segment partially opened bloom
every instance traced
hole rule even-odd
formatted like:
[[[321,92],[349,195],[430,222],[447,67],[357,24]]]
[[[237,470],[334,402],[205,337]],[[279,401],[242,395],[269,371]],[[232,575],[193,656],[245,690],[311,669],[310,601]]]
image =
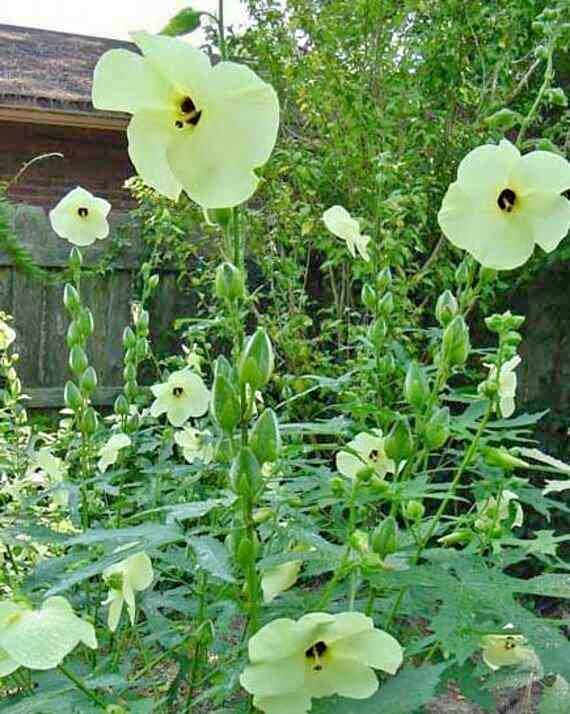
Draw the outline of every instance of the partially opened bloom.
[[[501,493],[499,501],[494,497],[490,497],[483,502],[477,504],[478,517],[475,523],[475,527],[479,530],[488,530],[495,527],[500,527],[501,523],[506,520],[511,516],[511,503],[514,515],[512,525],[514,527],[519,527],[523,525],[524,513],[517,494],[505,488]]]
[[[109,589],[108,595],[103,604],[109,605],[108,620],[109,629],[114,632],[118,626],[124,602],[125,602],[131,623],[134,625],[136,609],[135,602],[135,592],[145,590],[151,585],[154,575],[151,560],[144,551],[130,556],[124,560],[106,568],[103,572],[103,578]]]
[[[482,638],[482,656],[484,661],[493,671],[503,666],[509,666],[516,665],[534,660],[535,654],[531,648],[524,646],[525,639],[522,635],[512,634],[500,634],[496,635],[487,635]],[[504,630],[512,629],[512,625],[506,625]]]
[[[279,119],[279,106],[275,91],[246,66],[223,60],[213,67],[207,55],[182,40],[138,32],[131,35],[144,56],[122,49],[113,49],[103,55],[95,68],[93,86],[93,103],[96,108],[127,112],[133,115],[128,128],[129,156],[142,179],[165,196],[176,200],[183,189],[195,202],[206,208],[232,207],[248,199],[255,191],[258,181],[253,169],[261,166],[268,160],[276,141]]]
[[[105,472],[108,467],[116,463],[120,450],[131,445],[131,440],[125,433],[119,433],[111,436],[107,443],[100,448],[98,452],[99,458],[98,463],[98,467],[101,472]]]
[[[64,597],[51,597],[46,600],[37,611],[11,601],[0,602],[0,677],[9,674],[21,666],[36,670],[47,670],[57,667],[70,652],[81,642],[93,649],[98,648],[94,627],[74,614],[72,607]]]
[[[212,461],[214,454],[214,449],[211,440],[211,434],[208,430],[200,431],[192,427],[187,426],[174,434],[174,440],[181,448],[185,459],[188,463],[192,463],[197,460],[207,464]]]
[[[80,187],[76,187],[65,196],[49,213],[50,222],[53,229],[59,236],[78,246],[86,246],[107,237],[109,233],[109,227],[107,218],[111,205],[108,201],[94,196],[88,191]]]
[[[347,210],[341,206],[337,205],[328,209],[324,212],[322,217],[326,227],[331,233],[345,241],[352,257],[356,257],[356,250],[364,260],[368,261],[370,258],[368,251],[368,244],[371,240],[369,236],[361,234],[359,224],[357,220],[352,218]]]
[[[400,644],[390,634],[374,628],[373,620],[360,613],[347,612],[336,615],[312,612],[296,621],[289,619],[276,619],[263,628],[249,640],[249,664],[240,677],[241,685],[254,696],[254,705],[267,714],[304,714],[311,709],[311,699],[335,695],[364,700],[373,695],[378,687],[378,680],[373,670],[375,668],[394,674],[402,663],[403,656]]]
[[[547,252],[554,250],[567,233],[570,225],[570,202],[561,194],[570,188],[570,164],[562,157],[551,152],[534,151],[522,156],[516,147],[507,140],[503,140],[497,145],[488,144],[475,148],[463,159],[458,168],[457,181],[451,184],[443,200],[438,219],[442,231],[453,244],[468,251],[481,265],[499,270],[515,268],[525,263],[533,252],[536,243]]]
[[[0,351],[6,350],[14,341],[16,337],[16,333],[7,323],[0,319]]]
[[[340,451],[336,457],[336,465],[339,472],[351,478],[356,478],[358,472],[370,467],[378,477],[382,479],[389,473],[395,473],[395,463],[385,455],[385,440],[380,429],[373,429],[370,433],[361,432],[346,445],[351,451]]]
[[[502,417],[507,418],[513,414],[516,406],[515,401],[517,386],[517,382],[516,369],[521,362],[520,356],[515,355],[512,359],[504,363],[501,367],[497,377],[497,365],[485,364],[489,369],[489,375],[486,382],[496,385],[499,399],[499,409]]]
[[[264,602],[269,603],[273,601],[276,597],[293,586],[296,582],[303,564],[301,560],[297,560],[281,564],[267,569],[262,572],[261,584],[264,600]]]
[[[150,412],[153,417],[158,417],[165,412],[170,423],[176,427],[182,426],[190,417],[201,417],[208,411],[210,396],[209,392],[200,376],[188,369],[184,369],[175,372],[170,375],[167,382],[151,386],[155,400],[151,406]]]

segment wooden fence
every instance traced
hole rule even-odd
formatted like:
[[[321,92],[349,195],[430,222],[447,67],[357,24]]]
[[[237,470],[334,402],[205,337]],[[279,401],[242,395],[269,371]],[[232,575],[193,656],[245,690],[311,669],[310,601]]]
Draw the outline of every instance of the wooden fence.
[[[19,373],[31,407],[59,407],[63,405],[63,386],[71,376],[68,364],[68,351],[65,339],[69,321],[63,302],[63,284],[44,284],[31,280],[15,270],[8,256],[0,253],[0,309],[12,315],[17,335],[16,348],[20,356]],[[122,332],[131,322],[131,305],[136,296],[133,290],[134,276],[140,264],[143,246],[134,239],[113,260],[113,272],[83,280],[81,289],[83,302],[94,312],[95,332],[88,344],[89,359],[97,372],[99,386],[93,400],[96,404],[111,404],[120,390],[122,383]],[[14,227],[22,245],[28,249],[38,264],[50,271],[60,271],[67,266],[71,245],[57,236],[51,228],[44,208],[20,205],[15,208]],[[192,313],[192,299],[176,287],[176,273],[166,270],[161,273],[161,279],[150,308],[152,337],[168,344],[176,350],[176,338],[172,331],[173,319]],[[98,241],[94,245],[81,249],[85,266],[97,264],[109,248],[109,241]],[[111,231],[116,230],[118,224],[125,221],[125,215],[115,214],[111,222]]]

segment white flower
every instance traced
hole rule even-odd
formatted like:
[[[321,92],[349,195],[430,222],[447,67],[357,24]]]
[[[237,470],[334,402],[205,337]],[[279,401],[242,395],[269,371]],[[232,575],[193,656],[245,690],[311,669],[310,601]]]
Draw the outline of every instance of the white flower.
[[[124,560],[105,569],[102,575],[104,580],[110,589],[107,597],[103,604],[109,605],[108,620],[109,629],[114,632],[118,626],[124,602],[126,603],[131,625],[135,623],[135,592],[145,590],[151,585],[154,575],[151,560],[144,551],[130,556]]]
[[[24,482],[47,487],[57,487],[65,479],[67,471],[67,467],[64,461],[58,457],[54,456],[48,448],[43,448],[37,451],[31,460],[25,476]],[[69,497],[68,491],[64,488],[58,487],[53,497],[54,503],[64,507],[68,505]]]
[[[358,612],[346,612],[338,614],[311,613],[296,621],[289,619],[277,619],[265,626],[249,640],[249,664],[239,679],[243,687],[254,696],[253,705],[267,714],[304,714],[311,709],[311,699],[337,695],[357,699],[367,699],[377,691],[379,684],[373,668],[394,674],[402,663],[402,647],[392,636],[381,630],[375,629],[372,619]]]
[[[211,433],[207,430],[201,432],[193,427],[186,426],[183,430],[177,431],[174,435],[174,440],[181,448],[185,459],[188,463],[192,463],[197,460],[207,464],[213,460],[214,452],[213,446],[211,442]]]
[[[368,244],[371,240],[369,236],[361,234],[358,221],[352,218],[346,209],[341,206],[337,205],[328,209],[324,212],[322,217],[326,227],[332,234],[344,240],[352,257],[356,257],[356,249],[364,260],[369,261]]]
[[[108,467],[116,463],[120,450],[131,445],[131,440],[125,433],[119,433],[111,436],[107,443],[100,448],[98,452],[99,457],[98,467],[101,472],[105,472]]]
[[[515,370],[521,362],[520,356],[516,355],[501,366],[500,372],[497,381],[497,369],[496,365],[486,364],[484,365],[490,369],[487,381],[498,386],[499,408],[502,417],[507,418],[511,416],[515,410],[515,400],[517,385],[517,378]]]
[[[262,166],[268,159],[275,144],[279,121],[279,106],[275,91],[246,66],[224,61],[212,67],[208,56],[182,40],[138,32],[131,37],[142,51],[144,56],[122,49],[113,49],[103,55],[94,70],[93,103],[96,108],[128,112],[133,114],[128,130],[129,156],[142,179],[165,196],[177,200],[182,189],[196,202],[206,208],[232,207],[248,199],[255,191],[258,181],[253,169]]]
[[[109,227],[107,218],[111,205],[108,201],[95,197],[88,191],[80,187],[77,187],[71,191],[50,211],[49,216],[52,228],[59,236],[78,246],[86,246],[107,237],[109,233]]]
[[[70,652],[81,642],[93,649],[97,648],[95,631],[92,625],[75,615],[69,602],[64,597],[51,597],[46,600],[38,610],[33,610],[11,601],[0,602],[0,677],[11,673],[21,666],[35,670],[47,670],[57,667]]]
[[[492,670],[496,670],[503,666],[508,666],[517,665],[525,662],[532,662],[536,657],[534,651],[530,648],[524,646],[525,640],[524,636],[513,634],[506,634],[504,635],[487,635],[482,638],[482,656],[484,661]],[[502,629],[508,630],[514,628],[510,623]]]
[[[0,351],[6,350],[14,341],[16,337],[16,333],[7,323],[0,319]]]
[[[372,468],[377,476],[382,479],[389,473],[395,473],[395,463],[385,455],[385,440],[380,429],[373,429],[371,433],[361,432],[351,441],[347,445],[352,451],[340,451],[336,457],[336,465],[339,472],[351,478],[356,478],[357,473],[368,467]]]
[[[500,496],[500,502],[494,497],[490,497],[481,503],[477,503],[478,518],[475,522],[475,527],[479,530],[487,530],[494,527],[500,526],[501,522],[509,518],[511,510],[510,505],[512,501],[514,508],[515,516],[512,525],[514,527],[520,527],[523,523],[524,513],[521,505],[518,500],[518,495],[508,489],[504,489]]]
[[[204,415],[208,410],[210,395],[200,376],[187,369],[172,373],[169,377],[167,382],[155,385],[150,388],[156,399],[151,406],[150,415],[156,418],[165,412],[171,424],[176,427],[180,427],[191,417],[198,417]]]
[[[570,202],[561,194],[570,187],[570,164],[560,155],[543,151],[534,151],[522,156],[516,147],[507,140],[503,140],[497,145],[483,145],[471,151],[460,163],[456,182],[451,184],[443,200],[438,219],[442,231],[453,244],[468,251],[482,265],[499,270],[512,269],[524,264],[533,252],[535,243],[548,253],[554,250],[567,233],[570,225]]]

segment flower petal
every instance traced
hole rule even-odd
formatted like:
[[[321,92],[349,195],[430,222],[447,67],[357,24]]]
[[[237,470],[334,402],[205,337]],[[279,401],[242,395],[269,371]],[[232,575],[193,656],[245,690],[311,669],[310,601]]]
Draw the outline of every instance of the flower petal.
[[[298,560],[278,565],[265,571],[262,576],[261,584],[265,603],[271,602],[279,595],[287,590],[294,585],[297,580],[303,562]]]
[[[532,151],[521,158],[514,167],[511,176],[512,181],[517,187],[522,196],[530,192],[551,192],[559,194],[570,188],[570,163],[563,157],[552,152],[540,151]]]
[[[402,664],[403,658],[403,649],[397,640],[386,632],[376,629],[371,629],[344,638],[334,643],[334,655],[346,659],[354,659],[366,665],[394,674]]]
[[[354,455],[346,451],[340,451],[336,456],[336,466],[339,472],[350,478],[356,478],[357,473],[366,467],[366,462]]]
[[[167,158],[168,148],[177,136],[174,115],[167,112],[148,112],[144,111],[133,116],[127,130],[129,155],[138,173],[146,184],[172,200],[177,200],[183,187],[173,173]]]
[[[163,110],[173,106],[176,93],[171,84],[143,57],[133,52],[122,49],[114,49],[105,53],[98,61],[94,71],[92,97],[94,108],[133,113],[142,110]]]
[[[372,669],[355,660],[332,657],[324,663],[322,669],[318,671],[311,669],[307,676],[304,691],[314,697],[323,697],[335,694],[356,699],[366,699],[373,695],[379,687],[378,679]]]
[[[555,249],[567,234],[570,227],[570,201],[565,196],[540,192],[524,197],[524,209],[528,214],[535,241],[544,251],[549,252]]]
[[[311,699],[303,693],[293,692],[280,696],[254,697],[253,702],[256,708],[268,714],[305,714],[311,710]]]
[[[305,675],[305,664],[302,652],[286,658],[248,666],[240,676],[240,683],[250,693],[262,696],[279,695],[298,690],[302,687]]]
[[[509,140],[503,140],[497,145],[489,144],[480,146],[469,152],[459,164],[457,175],[457,181],[467,192],[486,193],[489,189],[496,193],[497,187],[507,185],[507,180],[520,157],[520,152]]]
[[[151,561],[149,557],[146,553],[142,552],[133,555],[128,558],[126,562],[128,578],[134,590],[142,591],[148,588],[151,584],[154,578],[154,574]]]
[[[299,652],[301,639],[297,622],[287,618],[281,618],[268,623],[251,638],[248,645],[249,657],[253,664],[264,662],[273,662],[291,656]]]
[[[67,212],[61,212],[54,208],[49,213],[50,222],[53,229],[59,236],[78,246],[86,246],[92,244],[96,239],[95,233],[86,232],[83,225],[77,221],[75,217]]]

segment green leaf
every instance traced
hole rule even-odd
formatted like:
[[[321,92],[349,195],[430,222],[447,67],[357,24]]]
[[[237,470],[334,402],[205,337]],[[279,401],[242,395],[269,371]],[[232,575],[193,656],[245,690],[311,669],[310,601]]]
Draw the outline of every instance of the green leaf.
[[[320,702],[314,701],[312,711],[315,714],[399,714],[410,713],[430,701],[435,696],[438,683],[443,672],[448,665],[444,663],[436,665],[425,665],[419,668],[409,666],[403,669],[395,676],[382,685],[376,694],[367,700],[355,700],[338,697],[331,698]]]
[[[570,685],[563,677],[557,676],[552,685],[544,687],[538,710],[539,714],[560,714],[568,709],[568,704],[570,700]]]
[[[188,34],[197,29],[200,25],[200,18],[202,13],[195,10],[191,7],[186,7],[180,11],[169,21],[160,34],[169,36],[176,37]]]
[[[189,542],[196,554],[198,565],[210,574],[226,582],[234,583],[235,579],[232,573],[229,554],[224,545],[214,538],[209,536],[201,537],[190,537]]]

